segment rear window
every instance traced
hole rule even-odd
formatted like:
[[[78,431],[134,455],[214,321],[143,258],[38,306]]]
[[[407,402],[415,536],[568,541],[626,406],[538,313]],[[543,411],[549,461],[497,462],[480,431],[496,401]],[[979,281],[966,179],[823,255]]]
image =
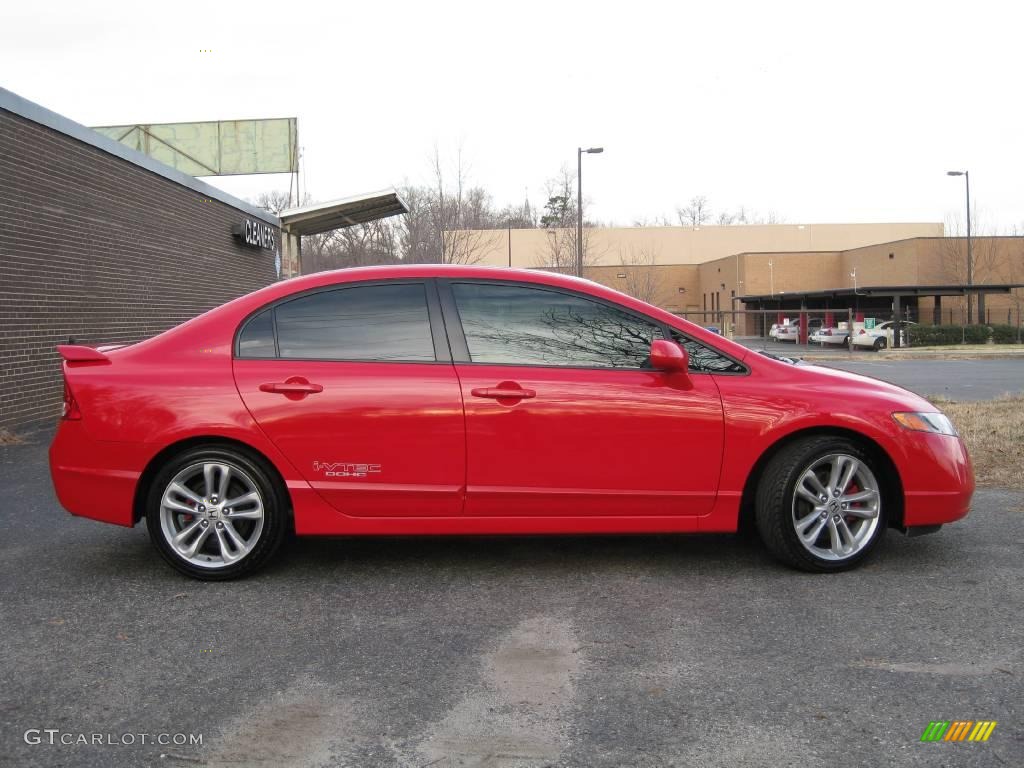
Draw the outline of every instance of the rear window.
[[[321,360],[430,362],[435,360],[424,284],[405,284],[361,286],[316,292],[280,304],[253,317],[239,335],[239,357],[270,357]]]

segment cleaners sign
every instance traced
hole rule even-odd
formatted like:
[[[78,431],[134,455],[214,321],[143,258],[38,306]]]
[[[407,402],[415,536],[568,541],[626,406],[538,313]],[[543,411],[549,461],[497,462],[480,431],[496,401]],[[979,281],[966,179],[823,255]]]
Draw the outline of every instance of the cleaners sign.
[[[274,230],[271,226],[256,220],[247,219],[241,224],[237,224],[232,227],[232,234],[244,244],[252,247],[270,250],[276,249],[276,239]]]

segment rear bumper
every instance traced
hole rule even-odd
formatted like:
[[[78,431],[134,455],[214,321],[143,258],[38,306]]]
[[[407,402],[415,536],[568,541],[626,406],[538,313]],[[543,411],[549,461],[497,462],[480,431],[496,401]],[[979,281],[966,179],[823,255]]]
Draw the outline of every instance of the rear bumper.
[[[946,524],[961,519],[968,514],[975,485],[973,470],[965,445],[960,438],[922,433],[916,433],[914,437],[915,449],[904,472],[904,507],[903,526],[908,528]]]
[[[61,421],[49,450],[50,473],[58,499],[63,507],[74,515],[129,527],[133,525],[133,507],[135,490],[141,473],[147,462],[147,446],[134,443],[106,442],[92,439],[80,421]]]

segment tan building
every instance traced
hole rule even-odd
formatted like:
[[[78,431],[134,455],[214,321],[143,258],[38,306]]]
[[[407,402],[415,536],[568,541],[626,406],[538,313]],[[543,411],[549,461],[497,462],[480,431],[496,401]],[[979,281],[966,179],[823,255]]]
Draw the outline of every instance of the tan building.
[[[867,311],[883,317],[892,310],[892,296],[860,294],[861,288],[950,286],[966,284],[966,238],[946,238],[942,223],[883,223],[879,224],[797,224],[676,227],[598,228],[585,230],[585,276],[702,323],[722,322],[725,314],[744,309],[854,309],[859,315]],[[473,232],[474,263],[574,271],[575,232],[538,229]],[[1024,284],[1024,237],[977,237],[972,239],[975,285]],[[904,315],[923,322],[963,322],[965,298],[946,296],[922,294],[900,304]],[[987,323],[1017,323],[1024,305],[1024,289],[983,297]],[[740,332],[758,333],[765,325],[750,318],[740,325]],[[827,294],[848,289],[850,296]]]

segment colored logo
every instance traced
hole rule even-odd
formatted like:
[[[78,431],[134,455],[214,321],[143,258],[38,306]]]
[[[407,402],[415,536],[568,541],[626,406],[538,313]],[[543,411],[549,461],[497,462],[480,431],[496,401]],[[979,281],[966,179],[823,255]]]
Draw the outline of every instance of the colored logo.
[[[920,741],[925,742],[950,741],[973,741],[981,742],[988,741],[998,721],[931,721],[922,734]]]

